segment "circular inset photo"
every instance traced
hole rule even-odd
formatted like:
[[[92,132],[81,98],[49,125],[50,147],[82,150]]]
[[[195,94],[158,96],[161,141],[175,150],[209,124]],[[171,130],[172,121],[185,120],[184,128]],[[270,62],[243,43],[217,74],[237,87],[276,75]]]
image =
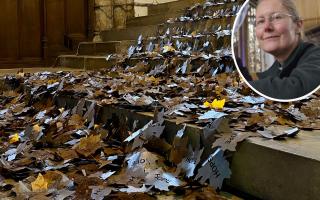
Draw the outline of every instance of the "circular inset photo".
[[[306,39],[304,32],[304,21],[297,9],[295,1],[291,0],[247,0],[240,10],[233,27],[232,44],[233,55],[238,71],[249,87],[262,96],[273,101],[287,102],[299,100],[306,98],[320,88],[320,47]]]

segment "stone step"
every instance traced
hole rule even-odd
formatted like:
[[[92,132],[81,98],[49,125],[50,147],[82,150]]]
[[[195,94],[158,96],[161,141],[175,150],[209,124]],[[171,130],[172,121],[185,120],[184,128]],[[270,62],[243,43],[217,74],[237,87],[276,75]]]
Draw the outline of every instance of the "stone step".
[[[127,21],[127,27],[131,27],[145,25],[153,25],[160,24],[165,22],[169,19],[171,18],[175,18],[180,16],[183,15],[184,11],[177,11],[173,13],[151,14],[147,16],[137,17]]]
[[[78,55],[99,55],[104,56],[108,54],[118,53],[119,54],[124,54],[128,51],[127,50],[131,45],[136,43],[136,41],[134,40],[122,40],[124,41],[120,41],[100,42],[81,42],[78,47],[77,54]]]
[[[73,55],[62,55],[57,58],[57,62],[56,66],[61,67],[73,68],[85,70],[91,70],[105,68],[110,68],[116,64],[118,62],[114,59],[106,60],[106,56],[91,56],[85,55],[81,56]]]
[[[135,40],[140,36],[138,35],[143,34],[143,37],[146,37],[155,36],[157,32],[158,28],[158,26],[156,25],[149,25],[147,26],[139,26],[131,27],[124,29],[115,30],[103,31],[101,33],[101,37],[104,42],[108,41],[112,41],[131,40]]]
[[[189,34],[193,32],[199,33],[203,33],[203,34],[215,32],[217,28],[221,26],[221,30],[231,30],[235,19],[235,16],[228,16],[224,17],[211,19],[203,19],[195,21],[186,21],[182,22],[176,21],[178,22],[160,24],[158,28],[158,31],[159,35],[164,35],[168,29],[170,30],[170,34],[176,35],[177,34],[186,33],[190,33]]]
[[[148,13],[153,15],[156,14],[161,14],[169,12],[183,11],[187,8],[192,6],[197,3],[203,3],[206,1],[204,0],[178,0],[180,1],[176,1],[154,5],[148,7]]]
[[[247,194],[252,199],[274,199],[281,200],[294,199],[301,200],[318,199],[320,195],[320,130],[312,131],[301,131],[297,137],[285,140],[268,140],[258,137],[251,138],[243,142],[237,146],[237,150],[230,159],[231,169],[232,173],[231,178],[226,180],[223,189],[226,188],[230,189],[237,194]],[[110,105],[99,106],[97,116],[97,123],[103,123],[110,119],[113,114],[120,116],[121,115],[127,117],[130,125],[136,120],[139,120],[138,126],[141,127],[153,118],[153,114],[148,112],[139,112],[132,109],[128,109]],[[195,144],[199,141],[203,142],[204,146],[209,147],[212,145],[204,140],[203,129],[195,125],[188,124],[185,130],[185,134],[191,139],[191,144]],[[165,119],[165,125],[164,136],[170,144],[173,138],[184,125],[177,125],[175,119]],[[67,105],[68,108],[73,108],[77,103],[79,99],[73,99],[69,97],[59,96],[56,103],[60,107]]]

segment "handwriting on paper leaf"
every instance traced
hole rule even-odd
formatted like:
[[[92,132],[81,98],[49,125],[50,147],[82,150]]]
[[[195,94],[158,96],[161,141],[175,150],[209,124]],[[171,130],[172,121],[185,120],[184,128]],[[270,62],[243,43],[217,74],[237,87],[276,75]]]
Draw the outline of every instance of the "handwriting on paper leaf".
[[[198,173],[195,178],[196,180],[200,179],[200,183],[204,184],[207,180],[209,180],[209,184],[216,189],[223,187],[222,186],[223,180],[226,178],[230,178],[231,174],[231,170],[229,169],[229,165],[228,161],[224,158],[222,150],[218,148],[214,153],[210,155],[208,159],[203,163],[201,167],[198,171]]]
[[[231,134],[223,134],[223,136],[218,139],[212,144],[212,148],[219,147],[224,151],[227,150],[232,151],[236,151],[236,147],[238,143],[253,135],[248,133],[234,132]]]
[[[158,169],[153,171],[149,173],[146,177],[146,184],[148,185],[152,185],[156,188],[163,191],[169,191],[169,186],[179,186],[181,185],[181,181],[175,177],[175,176],[170,173],[166,173],[160,168]]]
[[[180,174],[181,171],[184,172],[186,177],[189,178],[193,176],[194,175],[194,171],[196,167],[200,161],[201,156],[203,152],[204,148],[200,149],[202,150],[197,150],[193,151],[191,145],[189,145],[188,152],[187,156],[186,157],[182,159],[181,163],[178,164],[176,174]]]
[[[125,160],[127,161],[128,165],[128,166],[127,170],[133,172],[131,171],[136,171],[137,168],[143,169],[144,172],[149,172],[158,167],[157,161],[161,159],[160,158],[158,155],[148,151],[144,148],[143,147],[140,151],[136,152],[133,153],[127,156]]]
[[[108,187],[98,186],[89,186],[90,189],[92,189],[91,196],[92,199],[98,200],[102,200],[111,193],[113,189]]]

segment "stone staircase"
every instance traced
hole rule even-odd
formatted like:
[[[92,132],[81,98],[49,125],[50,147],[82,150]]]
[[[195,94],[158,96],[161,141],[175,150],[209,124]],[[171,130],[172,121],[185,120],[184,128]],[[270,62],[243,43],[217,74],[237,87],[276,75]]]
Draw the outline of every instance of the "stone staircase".
[[[60,55],[57,59],[56,66],[84,69],[94,69],[108,67],[112,66],[116,62],[111,60],[107,61],[105,60],[106,55],[114,53],[119,54],[126,54],[128,48],[135,43],[136,40],[142,33],[144,38],[152,37],[158,34],[159,30],[159,25],[164,23],[169,19],[178,17],[183,15],[186,8],[190,7],[197,3],[202,3],[206,0],[181,0],[173,2],[165,3],[155,5],[148,6],[148,16],[138,17],[132,19],[127,22],[127,29],[118,29],[107,31],[101,33],[102,42],[80,42],[76,51],[76,54],[68,55]]]

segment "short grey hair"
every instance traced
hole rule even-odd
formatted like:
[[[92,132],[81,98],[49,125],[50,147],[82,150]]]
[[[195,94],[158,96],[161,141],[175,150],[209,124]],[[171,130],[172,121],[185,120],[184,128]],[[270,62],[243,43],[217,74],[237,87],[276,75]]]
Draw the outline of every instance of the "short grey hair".
[[[279,0],[287,11],[288,11],[290,15],[292,15],[293,22],[294,21],[298,21],[302,20],[300,16],[296,7],[296,6],[292,0]],[[265,0],[258,0],[257,6],[263,1]]]

